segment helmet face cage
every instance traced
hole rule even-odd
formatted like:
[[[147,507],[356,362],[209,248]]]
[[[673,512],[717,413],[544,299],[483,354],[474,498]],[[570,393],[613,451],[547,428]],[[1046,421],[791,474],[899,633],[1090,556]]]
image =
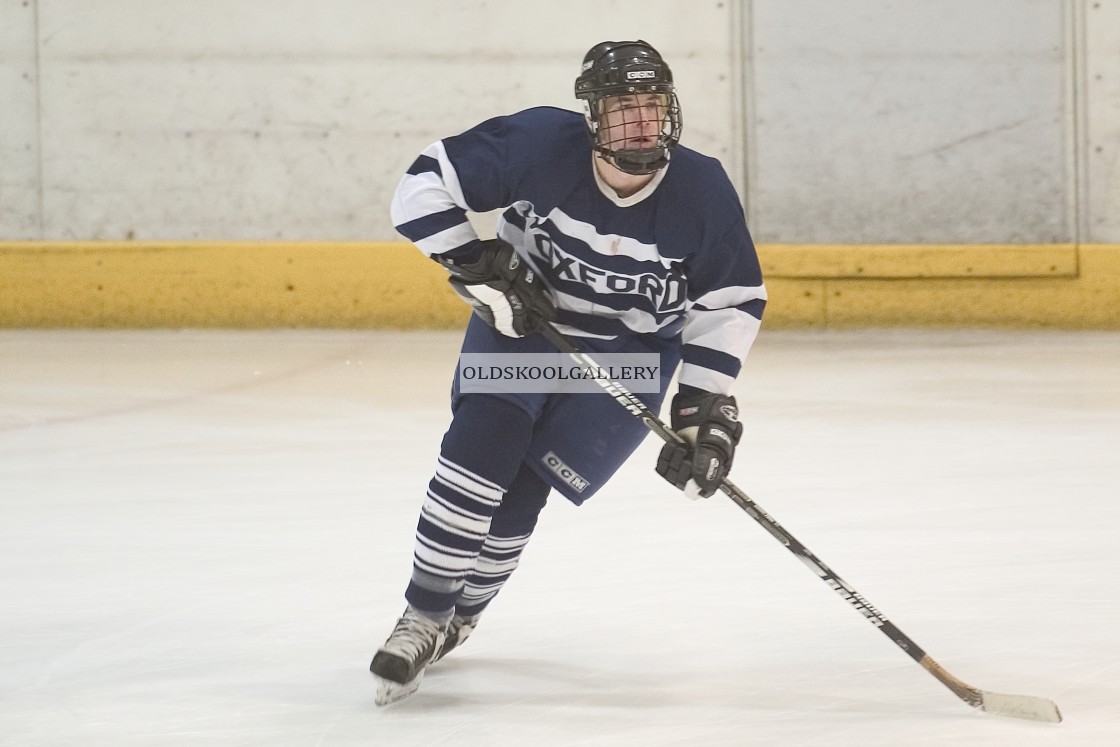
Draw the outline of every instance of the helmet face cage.
[[[668,164],[670,151],[678,144],[682,125],[680,104],[675,92],[671,71],[658,52],[643,41],[629,42],[604,42],[591,49],[585,57],[582,71],[575,84],[575,95],[584,102],[588,129],[594,149],[622,171],[637,175],[652,174]]]

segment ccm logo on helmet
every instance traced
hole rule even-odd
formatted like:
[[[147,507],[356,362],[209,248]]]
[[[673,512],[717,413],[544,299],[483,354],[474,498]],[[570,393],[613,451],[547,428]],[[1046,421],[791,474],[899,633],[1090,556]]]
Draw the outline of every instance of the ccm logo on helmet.
[[[647,79],[655,78],[657,75],[656,71],[652,70],[634,70],[626,72],[626,80]]]

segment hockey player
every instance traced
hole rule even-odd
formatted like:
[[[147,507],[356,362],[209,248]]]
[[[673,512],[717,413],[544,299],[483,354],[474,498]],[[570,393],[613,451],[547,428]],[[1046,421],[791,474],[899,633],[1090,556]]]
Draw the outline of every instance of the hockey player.
[[[742,430],[730,389],[758,331],[766,298],[758,261],[738,196],[719,162],[680,145],[681,110],[669,66],[652,46],[642,40],[598,43],[586,55],[574,87],[586,115],[544,106],[498,117],[427,147],[401,180],[390,209],[396,229],[449,271],[452,286],[474,309],[462,346],[463,353],[556,353],[555,347],[535,331],[550,323],[589,353],[657,353],[661,362],[660,392],[639,397],[657,412],[674,371],[680,366],[678,389],[672,401],[671,424],[688,444],[663,446],[655,470],[690,496],[710,496],[728,473]],[[426,668],[464,642],[516,566],[552,489],[578,505],[592,496],[633,452],[647,432],[644,425],[601,393],[462,393],[457,375],[452,387],[452,416],[420,514],[405,612],[371,663],[379,706],[415,693]],[[479,240],[465,213],[503,209],[495,239]]]

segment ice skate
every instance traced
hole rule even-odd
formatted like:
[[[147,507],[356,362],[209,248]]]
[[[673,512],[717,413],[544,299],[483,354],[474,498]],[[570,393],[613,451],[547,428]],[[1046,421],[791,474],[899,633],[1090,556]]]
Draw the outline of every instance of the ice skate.
[[[454,649],[463,644],[472,633],[478,622],[479,616],[466,617],[455,615],[448,627],[445,641],[432,661],[433,664],[443,658]]]
[[[382,706],[401,700],[415,693],[419,686],[426,668],[444,648],[447,628],[424,616],[409,605],[398,621],[392,633],[373,658],[370,669],[377,683],[376,704]]]

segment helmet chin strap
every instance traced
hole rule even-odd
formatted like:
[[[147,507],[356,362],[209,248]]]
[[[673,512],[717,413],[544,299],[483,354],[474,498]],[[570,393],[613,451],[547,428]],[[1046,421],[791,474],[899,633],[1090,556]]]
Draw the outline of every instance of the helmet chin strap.
[[[641,176],[655,173],[669,164],[669,150],[663,146],[644,149],[623,149],[613,150],[600,145],[594,148],[606,161],[619,170],[630,175]]]
[[[610,152],[610,159],[613,165],[623,172],[634,175],[646,175],[655,173],[669,164],[668,151],[663,147],[658,147],[651,149],[645,149],[619,150]]]

